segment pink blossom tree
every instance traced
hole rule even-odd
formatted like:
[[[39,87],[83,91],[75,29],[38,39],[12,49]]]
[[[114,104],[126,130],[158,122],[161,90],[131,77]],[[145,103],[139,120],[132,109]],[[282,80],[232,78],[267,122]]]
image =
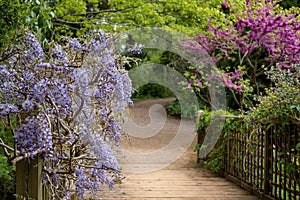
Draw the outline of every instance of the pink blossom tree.
[[[276,65],[281,68],[293,71],[295,65],[300,63],[300,24],[295,14],[283,14],[276,12],[275,4],[267,1],[264,6],[258,9],[256,7],[257,2],[246,1],[247,9],[242,13],[237,16],[237,20],[233,26],[230,26],[226,29],[222,29],[208,25],[209,34],[206,35],[200,34],[191,39],[187,39],[183,44],[183,48],[196,54],[203,54],[203,50],[207,51],[214,61],[219,71],[207,77],[195,70],[188,72],[194,76],[193,83],[206,82],[212,79],[212,76],[217,77],[222,80],[228,91],[231,91],[231,95],[235,100],[241,110],[246,106],[253,106],[255,103],[253,94],[259,95],[263,92],[263,88],[268,87],[270,83],[265,74],[271,67]],[[230,10],[230,5],[223,1],[222,6]],[[200,84],[203,89],[205,85]]]

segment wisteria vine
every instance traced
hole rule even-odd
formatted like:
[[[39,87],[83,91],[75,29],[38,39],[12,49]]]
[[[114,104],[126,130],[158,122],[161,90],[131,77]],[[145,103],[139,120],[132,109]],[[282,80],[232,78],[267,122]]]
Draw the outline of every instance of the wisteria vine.
[[[22,160],[29,159],[42,158],[43,166],[43,183],[48,189],[50,199],[69,199],[74,192],[82,199],[87,191],[95,195],[105,183],[112,189],[115,180],[120,174],[120,169],[115,155],[122,132],[122,117],[126,107],[131,102],[130,98],[132,89],[131,82],[127,73],[122,67],[113,48],[114,40],[101,30],[92,32],[81,39],[67,37],[64,41],[59,44],[54,42],[49,44],[49,49],[45,52],[33,34],[27,32],[22,40],[11,48],[6,50],[0,57],[0,118],[1,126],[5,126],[12,133],[15,143],[15,147],[10,147],[0,140],[0,147],[4,148],[6,155],[12,165]]]

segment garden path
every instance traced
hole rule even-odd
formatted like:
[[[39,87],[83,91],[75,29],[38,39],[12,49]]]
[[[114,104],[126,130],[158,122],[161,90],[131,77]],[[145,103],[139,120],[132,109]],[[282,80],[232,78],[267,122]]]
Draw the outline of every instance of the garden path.
[[[123,172],[124,178],[120,184],[116,184],[113,191],[105,190],[99,199],[110,200],[108,199],[121,200],[177,200],[210,200],[214,199],[231,200],[256,200],[257,198],[230,181],[206,169],[202,168],[196,163],[196,154],[193,150],[193,144],[178,160],[166,167],[149,173],[135,173]],[[124,139],[121,145],[123,149],[135,152],[148,152],[162,147],[169,143],[176,133],[176,128],[181,120],[174,117],[168,117],[163,129],[156,135],[150,138],[145,139],[133,137],[129,135],[129,139]],[[131,110],[135,122],[141,125],[149,124],[150,120],[148,113],[150,107],[154,104],[166,105],[173,99],[148,99],[136,102],[134,106]],[[144,167],[142,164],[136,167]]]

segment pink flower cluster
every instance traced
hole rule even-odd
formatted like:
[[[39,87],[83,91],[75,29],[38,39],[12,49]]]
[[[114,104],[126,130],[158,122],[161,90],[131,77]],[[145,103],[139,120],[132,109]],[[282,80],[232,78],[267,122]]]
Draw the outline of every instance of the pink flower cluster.
[[[251,0],[246,1],[247,8],[243,16],[238,18],[234,26],[228,26],[227,29],[221,29],[208,24],[208,31],[212,34],[208,35],[199,34],[194,38],[185,40],[182,48],[195,54],[203,55],[203,51],[206,51],[219,68],[225,73],[220,76],[227,87],[234,89],[240,92],[242,91],[243,76],[257,81],[256,77],[261,76],[262,72],[277,64],[282,68],[291,69],[296,64],[300,64],[300,25],[299,21],[294,14],[290,15],[280,14],[274,11],[275,6],[272,2],[266,1],[266,5],[258,10],[253,8]],[[223,0],[222,7],[229,7],[227,2]],[[243,72],[239,71],[239,66],[245,66]]]

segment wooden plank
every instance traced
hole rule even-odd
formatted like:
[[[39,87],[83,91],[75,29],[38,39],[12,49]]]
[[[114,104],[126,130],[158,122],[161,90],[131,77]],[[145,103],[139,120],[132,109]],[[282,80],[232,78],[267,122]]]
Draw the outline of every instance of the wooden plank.
[[[16,193],[18,197],[17,199],[21,199],[21,197],[25,197],[27,199],[42,200],[42,174],[41,176],[42,168],[42,163],[40,162],[40,158],[35,158],[35,159],[28,161],[29,160],[24,160],[17,162],[16,167]]]
[[[225,200],[257,200],[258,198],[252,195],[232,182],[219,175],[215,174],[208,170],[201,168],[197,163],[197,152],[193,152],[193,147],[197,141],[195,140],[193,145],[177,160],[173,163],[164,163],[169,166],[160,169],[163,160],[156,160],[142,164],[137,164],[138,162],[134,162],[130,163],[126,162],[120,158],[122,170],[126,166],[137,171],[131,170],[129,171],[141,172],[156,168],[156,171],[148,173],[128,173],[124,172],[125,179],[121,183],[116,185],[114,191],[105,190],[99,193],[98,199],[102,199],[107,200],[111,199],[124,200],[166,200],[210,200],[214,199]],[[169,143],[171,136],[176,135],[176,129],[172,129],[177,125],[180,124],[180,120],[172,118],[167,120],[164,128],[155,136],[145,139],[130,137],[130,144],[123,141],[120,145],[126,150],[143,153],[156,150]],[[140,109],[144,110],[145,105],[150,105],[150,101],[142,101],[136,104],[131,113],[136,114],[135,109]],[[145,115],[138,112],[136,113],[142,114],[135,118],[139,122],[145,122]],[[151,100],[151,102],[156,104],[163,100]]]

